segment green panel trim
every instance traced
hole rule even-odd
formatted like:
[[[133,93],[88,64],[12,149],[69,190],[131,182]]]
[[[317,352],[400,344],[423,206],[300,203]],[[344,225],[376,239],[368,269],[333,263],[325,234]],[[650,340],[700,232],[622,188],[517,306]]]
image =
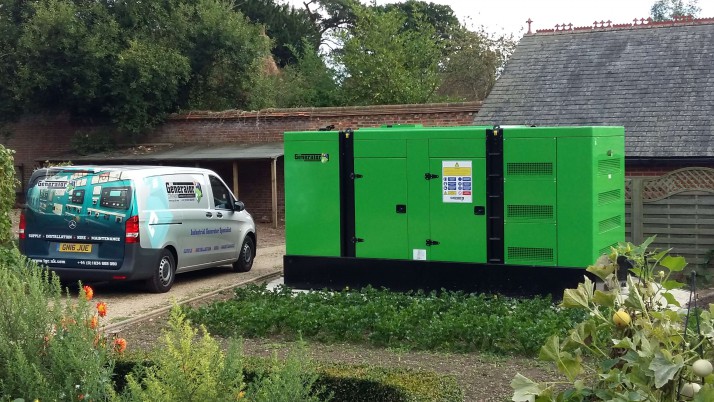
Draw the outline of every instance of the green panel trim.
[[[485,138],[470,139],[446,138],[429,139],[429,157],[443,157],[456,158],[461,157],[468,158],[472,158],[476,157],[481,158],[485,157]]]
[[[355,237],[364,240],[356,244],[356,257],[379,258],[409,259],[407,232],[407,228],[409,208],[407,201],[406,158],[361,158],[355,157],[355,172],[363,176],[355,180]],[[397,212],[397,205],[406,205],[406,213]]]
[[[439,174],[439,178],[430,180],[430,204],[431,240],[439,241],[438,245],[427,247],[428,259],[436,261],[467,262],[484,263],[487,258],[487,233],[486,228],[487,214],[485,210],[486,204],[486,164],[484,158],[430,158],[431,171]],[[443,161],[471,161],[472,169],[471,177],[472,201],[461,203],[444,202],[442,173]],[[474,212],[476,207],[484,207],[484,214],[478,214]]]
[[[504,218],[506,222],[521,221],[546,221],[555,223],[557,219],[557,212],[556,208],[557,200],[557,188],[555,180],[504,180],[504,202],[505,214]]]
[[[319,141],[329,141],[338,135],[338,131],[297,131],[295,132],[285,132],[283,136],[283,141],[286,142]]]
[[[430,195],[430,184],[431,180],[426,180],[423,175],[431,170],[428,157],[429,147],[429,143],[427,139],[407,140],[407,153],[409,156],[407,159],[407,187],[408,191],[407,198],[408,224],[408,248],[411,254],[409,258],[413,258],[416,250],[426,250],[425,241],[430,238],[431,225],[430,220],[430,203],[428,202]]]
[[[554,266],[558,265],[557,252],[557,226],[552,223],[512,223],[506,222],[504,226],[505,240],[505,263],[510,264],[518,264],[548,266]]]
[[[504,139],[519,138],[556,138],[579,137],[618,137],[623,136],[624,130],[624,126],[582,126],[580,127],[505,127],[503,131]]]
[[[340,201],[339,145],[337,132],[332,132],[332,139],[328,141],[323,132],[324,141],[289,141],[285,143],[285,210],[286,252],[291,255],[340,256],[341,252]],[[294,154],[324,154],[330,154],[329,160],[325,162],[293,158]]]
[[[621,128],[614,128],[610,131],[619,132],[620,136],[582,137],[558,138],[558,205],[559,231],[558,235],[559,263],[566,266],[586,266],[592,264],[602,252],[612,245],[624,241],[624,138]]]
[[[354,145],[354,152],[355,158],[360,157],[406,157],[406,141],[402,139],[390,139],[368,140],[359,139],[355,138]]]

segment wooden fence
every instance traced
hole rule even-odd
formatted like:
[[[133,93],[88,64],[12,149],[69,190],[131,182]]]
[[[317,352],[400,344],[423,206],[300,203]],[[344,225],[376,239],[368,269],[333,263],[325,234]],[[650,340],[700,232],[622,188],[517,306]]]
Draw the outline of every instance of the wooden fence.
[[[653,246],[660,249],[672,248],[672,254],[684,256],[690,266],[702,268],[707,266],[714,246],[714,169],[706,168],[685,168],[657,177],[631,177],[626,180],[626,239],[635,244],[639,244],[650,236],[657,235]]]

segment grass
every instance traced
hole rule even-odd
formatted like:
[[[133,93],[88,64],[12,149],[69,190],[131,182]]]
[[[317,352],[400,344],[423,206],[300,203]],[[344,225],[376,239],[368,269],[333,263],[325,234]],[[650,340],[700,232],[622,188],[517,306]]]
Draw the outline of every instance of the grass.
[[[516,299],[499,296],[446,291],[427,293],[420,292],[400,293],[369,288],[358,291],[294,293],[284,286],[270,291],[263,286],[256,285],[237,289],[233,299],[187,311],[187,317],[197,323],[206,325],[211,333],[224,336],[245,337],[282,337],[292,340],[302,338],[328,343],[349,342],[396,349],[459,352],[479,351],[505,355],[515,354],[534,357],[549,335],[557,334],[562,336],[585,316],[581,311],[561,309],[548,298]]]

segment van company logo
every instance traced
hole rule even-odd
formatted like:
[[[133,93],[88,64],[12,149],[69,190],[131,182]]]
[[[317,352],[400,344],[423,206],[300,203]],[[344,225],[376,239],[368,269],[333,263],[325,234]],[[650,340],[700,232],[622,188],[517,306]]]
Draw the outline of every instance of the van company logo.
[[[317,153],[315,154],[295,154],[294,156],[295,160],[299,160],[311,162],[318,162],[325,163],[329,161],[329,154],[327,153]]]
[[[54,189],[65,189],[69,187],[74,187],[74,182],[66,180],[44,180],[37,183],[37,187],[43,188]]]
[[[170,201],[196,200],[200,202],[202,195],[201,185],[197,182],[166,182],[166,188],[167,194]]]

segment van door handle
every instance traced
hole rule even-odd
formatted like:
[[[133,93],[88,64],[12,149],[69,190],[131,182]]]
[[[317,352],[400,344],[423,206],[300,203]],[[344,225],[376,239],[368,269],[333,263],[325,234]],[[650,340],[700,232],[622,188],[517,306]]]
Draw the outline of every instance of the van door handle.
[[[218,218],[222,218],[223,216],[224,215],[220,212],[217,212],[217,216]]]
[[[210,212],[206,212],[206,217],[212,217],[212,213]]]

